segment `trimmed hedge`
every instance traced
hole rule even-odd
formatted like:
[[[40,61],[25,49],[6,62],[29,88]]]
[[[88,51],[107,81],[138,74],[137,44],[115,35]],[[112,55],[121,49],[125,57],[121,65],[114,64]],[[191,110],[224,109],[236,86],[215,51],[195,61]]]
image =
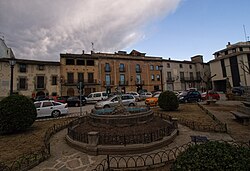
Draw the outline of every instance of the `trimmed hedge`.
[[[246,171],[250,170],[250,148],[244,147],[239,147],[223,142],[211,142],[213,141],[202,144],[198,144],[190,147],[184,152],[179,156],[177,158],[172,167],[172,171],[193,170],[214,170],[218,171],[223,170],[237,170]]]
[[[28,98],[24,96],[20,95],[12,95],[5,98],[1,101],[0,102],[0,134],[4,134],[13,133],[20,131],[23,131],[30,127],[34,122],[37,116],[36,108],[35,107],[33,102]]]
[[[177,110],[179,106],[179,102],[177,98],[177,97],[174,92],[170,91],[164,91],[166,92],[162,92],[159,97],[158,100],[159,107],[163,109],[164,110],[170,111]]]

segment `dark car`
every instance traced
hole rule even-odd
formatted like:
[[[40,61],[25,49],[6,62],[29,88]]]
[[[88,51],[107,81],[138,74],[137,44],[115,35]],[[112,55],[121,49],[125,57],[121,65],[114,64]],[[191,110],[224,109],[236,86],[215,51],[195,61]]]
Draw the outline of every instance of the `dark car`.
[[[232,94],[233,92],[236,96],[237,95],[241,96],[244,92],[244,87],[240,86],[238,87],[233,87],[232,90]]]
[[[201,101],[201,94],[197,91],[185,91],[181,93],[180,93],[178,97],[179,102],[196,102]]]
[[[69,97],[66,102],[67,103],[69,107],[76,107],[80,106],[80,98],[76,96],[71,96],[73,97]],[[82,103],[81,103],[83,107],[86,103],[86,100],[84,96],[82,96]]]

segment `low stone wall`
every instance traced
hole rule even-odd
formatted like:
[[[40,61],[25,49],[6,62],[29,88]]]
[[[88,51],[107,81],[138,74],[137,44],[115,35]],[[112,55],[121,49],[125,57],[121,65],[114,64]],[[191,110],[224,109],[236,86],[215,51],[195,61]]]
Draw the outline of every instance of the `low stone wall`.
[[[91,139],[88,143],[84,143],[71,139],[69,135],[66,136],[66,139],[69,145],[81,151],[90,155],[118,154],[121,155],[126,154],[130,154],[143,153],[155,150],[160,148],[166,146],[171,143],[177,135],[178,131],[179,130],[174,130],[171,134],[171,135],[164,137],[160,140],[150,143],[146,144],[142,144],[122,145],[99,145],[97,144],[98,140],[96,139],[98,139],[96,134],[92,132],[91,133],[88,138]],[[92,137],[95,136],[97,137]]]
[[[153,111],[149,110],[144,112],[134,114],[132,113],[128,115],[117,114],[115,115],[100,115],[92,113],[89,115],[90,123],[91,123],[96,126],[101,125],[106,125],[106,124],[118,127],[135,125],[138,124],[143,124],[149,122],[153,119]]]

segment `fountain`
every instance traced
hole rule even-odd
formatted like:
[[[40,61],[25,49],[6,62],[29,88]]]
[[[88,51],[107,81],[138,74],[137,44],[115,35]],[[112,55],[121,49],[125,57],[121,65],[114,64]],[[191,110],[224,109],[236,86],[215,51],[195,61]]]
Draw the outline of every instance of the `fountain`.
[[[120,101],[119,105],[114,108],[102,109],[94,110],[86,116],[74,121],[68,129],[68,133],[66,137],[67,142],[72,146],[84,152],[92,155],[113,154],[127,154],[147,152],[158,149],[171,143],[177,134],[176,123],[164,120],[159,117],[154,116],[154,112],[148,107],[144,106],[124,107]]]

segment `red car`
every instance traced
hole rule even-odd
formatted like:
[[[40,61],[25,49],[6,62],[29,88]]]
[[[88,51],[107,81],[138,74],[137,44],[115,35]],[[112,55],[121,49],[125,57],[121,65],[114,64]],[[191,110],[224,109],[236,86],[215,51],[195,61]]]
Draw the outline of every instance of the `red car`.
[[[207,92],[202,93],[201,96],[202,100],[213,99],[220,100],[220,96],[217,92],[213,91],[209,91],[207,96]]]

